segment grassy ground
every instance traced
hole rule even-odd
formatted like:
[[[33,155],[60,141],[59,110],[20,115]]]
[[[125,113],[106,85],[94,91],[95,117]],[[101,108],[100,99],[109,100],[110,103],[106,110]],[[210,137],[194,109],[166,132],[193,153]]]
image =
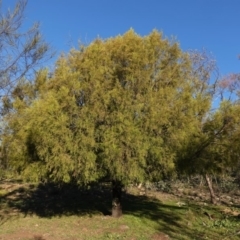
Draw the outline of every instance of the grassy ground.
[[[182,239],[182,240],[207,239],[211,240],[218,239],[232,240],[236,239],[240,239],[240,221],[239,217],[240,209],[236,206],[213,206],[205,202],[198,202],[178,198],[171,195],[158,192],[149,192],[144,196],[139,196],[139,191],[135,188],[130,189],[123,195],[123,217],[115,219],[110,216],[111,200],[111,195],[108,185],[97,186],[93,186],[89,189],[79,189],[75,186],[71,185],[65,185],[60,188],[53,185],[45,185],[24,184],[20,182],[0,182],[0,240],[55,240],[104,239],[153,240]]]

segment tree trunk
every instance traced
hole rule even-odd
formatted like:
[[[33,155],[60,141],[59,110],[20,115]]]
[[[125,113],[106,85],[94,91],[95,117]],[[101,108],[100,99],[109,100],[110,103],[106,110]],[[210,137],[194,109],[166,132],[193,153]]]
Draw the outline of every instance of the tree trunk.
[[[211,202],[212,204],[216,204],[217,202],[216,197],[214,193],[213,187],[212,186],[212,182],[209,176],[207,175],[209,174],[205,174],[205,178],[209,189],[211,198]]]
[[[122,205],[121,203],[122,189],[123,186],[121,182],[116,180],[113,180],[112,183],[112,217],[118,217],[122,216]]]

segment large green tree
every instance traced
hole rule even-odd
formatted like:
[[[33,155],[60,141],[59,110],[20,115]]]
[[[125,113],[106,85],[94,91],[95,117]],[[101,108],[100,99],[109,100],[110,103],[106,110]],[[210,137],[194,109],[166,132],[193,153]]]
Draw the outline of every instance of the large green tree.
[[[38,181],[75,181],[80,184],[86,184],[104,178],[110,179],[113,184],[113,216],[121,215],[121,187],[130,181],[158,180],[174,173],[178,150],[182,148],[182,143],[196,131],[199,123],[199,117],[210,105],[208,96],[200,93],[198,86],[203,86],[199,77],[194,74],[194,68],[188,53],[182,52],[178,44],[163,38],[161,33],[155,31],[144,37],[138,35],[131,29],[123,35],[104,40],[97,39],[87,46],[81,46],[79,50],[73,50],[66,56],[62,56],[56,64],[55,70],[50,77],[46,70],[37,73],[35,81],[31,84],[24,81],[20,82],[12,94],[12,109],[5,119],[6,123],[4,143],[7,149],[12,166],[26,178]]]

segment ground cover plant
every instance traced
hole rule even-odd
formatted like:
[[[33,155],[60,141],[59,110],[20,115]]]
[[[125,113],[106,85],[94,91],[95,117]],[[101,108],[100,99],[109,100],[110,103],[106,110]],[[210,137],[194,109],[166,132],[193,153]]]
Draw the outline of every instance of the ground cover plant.
[[[186,196],[178,197],[172,194],[154,190],[148,190],[142,195],[141,191],[136,187],[130,186],[124,193],[123,197],[124,215],[120,218],[115,218],[111,217],[111,202],[105,199],[111,200],[111,191],[109,183],[93,185],[84,189],[72,184],[63,184],[61,187],[54,184],[29,184],[13,181],[2,181],[0,185],[0,222],[1,226],[0,231],[0,239],[5,240],[21,239],[30,240],[77,239],[164,239],[172,239],[239,239],[239,231],[240,227],[239,216],[240,211],[237,205],[211,205],[209,201],[193,201]]]

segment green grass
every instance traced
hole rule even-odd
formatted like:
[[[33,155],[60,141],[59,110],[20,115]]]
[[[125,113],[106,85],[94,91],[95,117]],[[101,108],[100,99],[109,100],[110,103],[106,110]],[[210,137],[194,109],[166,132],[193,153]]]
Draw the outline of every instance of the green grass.
[[[172,195],[162,194],[158,192],[152,193],[155,197],[139,196],[132,191],[130,191],[123,196],[123,217],[115,219],[110,216],[111,196],[108,186],[94,186],[90,189],[79,189],[75,186],[71,185],[65,185],[60,188],[53,185],[34,185],[7,183],[2,183],[0,186],[0,240],[13,240],[18,239],[25,240],[61,240],[69,239],[73,240],[82,239],[126,239],[130,240],[167,239],[191,240],[206,239],[212,240],[217,239],[224,239],[229,240],[239,239],[240,221],[237,214],[240,209],[226,206],[214,206],[209,204],[190,202],[183,199],[176,198]]]

